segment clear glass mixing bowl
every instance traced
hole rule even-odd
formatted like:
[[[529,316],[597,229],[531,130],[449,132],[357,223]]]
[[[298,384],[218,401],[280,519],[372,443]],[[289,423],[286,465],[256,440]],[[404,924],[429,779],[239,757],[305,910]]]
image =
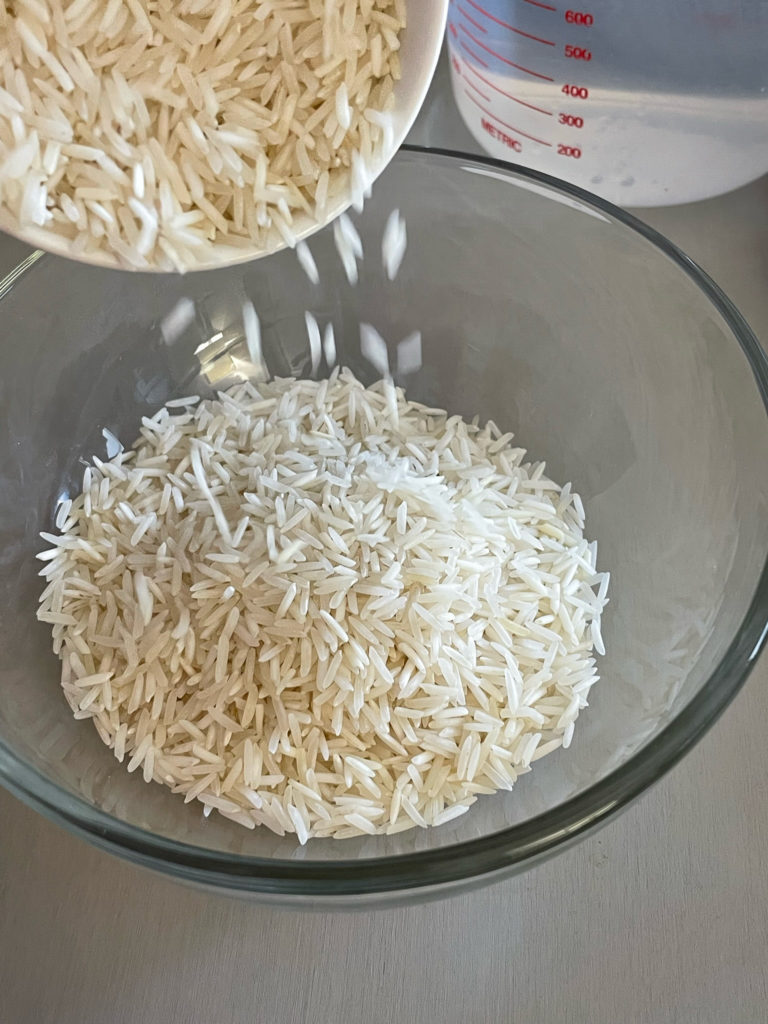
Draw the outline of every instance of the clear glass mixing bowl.
[[[134,276],[34,255],[0,285],[0,779],[9,789],[46,815],[103,848],[187,881],[265,898],[325,905],[438,894],[512,873],[561,848],[635,798],[689,750],[737,692],[759,650],[768,618],[767,359],[739,313],[705,275],[663,238],[610,205],[543,176],[479,159],[404,150],[383,175],[359,223],[366,254],[357,288],[348,286],[328,230],[312,241],[322,285],[311,286],[291,252],[224,271],[180,277]],[[599,540],[599,565],[614,575],[603,630],[608,653],[571,748],[543,759],[507,794],[481,798],[468,814],[441,828],[356,840],[312,840],[308,845],[200,815],[200,807],[126,773],[87,722],[74,722],[61,694],[47,626],[36,624],[38,531],[50,528],[56,499],[78,489],[84,458],[105,453],[103,427],[130,444],[141,418],[175,395],[221,386],[243,372],[242,302],[250,297],[262,317],[265,356],[273,373],[302,375],[310,369],[303,310],[334,321],[341,360],[371,379],[358,350],[358,322],[371,321],[393,344],[418,327],[423,331],[424,368],[407,381],[412,397],[469,416],[493,417],[561,481],[571,480],[585,499],[589,535]],[[385,219],[396,205],[406,216],[410,241],[405,262],[394,284],[382,279],[380,244]]]

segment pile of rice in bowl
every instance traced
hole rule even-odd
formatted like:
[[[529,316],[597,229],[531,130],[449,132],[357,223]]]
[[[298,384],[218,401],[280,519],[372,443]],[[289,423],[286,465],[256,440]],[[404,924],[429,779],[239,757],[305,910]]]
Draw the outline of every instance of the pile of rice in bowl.
[[[370,181],[369,167],[392,148],[391,109],[394,83],[400,77],[399,48],[406,17],[404,0],[52,0],[11,0],[0,7],[0,226],[47,248],[111,265],[140,269],[184,270],[295,244],[297,223],[326,222],[327,211],[352,194],[358,204]]]
[[[603,653],[600,625],[609,577],[596,571],[596,545],[583,538],[584,509],[568,485],[560,487],[490,422],[483,427],[410,400],[388,379],[366,388],[349,371],[334,369],[328,379],[242,383],[212,399],[178,399],[144,421],[135,447],[85,469],[82,493],[58,508],[55,534],[46,534],[40,619],[53,625],[54,649],[62,659],[62,687],[76,718],[91,719],[102,739],[129,768],[247,827],[262,825],[299,839],[385,833],[447,822],[466,812],[479,795],[509,789],[535,761],[571,741],[575,722],[597,677],[593,651]]]

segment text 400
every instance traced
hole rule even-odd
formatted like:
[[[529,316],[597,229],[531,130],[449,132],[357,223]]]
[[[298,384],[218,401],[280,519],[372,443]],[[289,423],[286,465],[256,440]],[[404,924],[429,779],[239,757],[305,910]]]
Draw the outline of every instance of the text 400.
[[[562,86],[561,91],[563,94],[572,98],[583,99],[589,99],[589,92],[588,88],[567,83]]]

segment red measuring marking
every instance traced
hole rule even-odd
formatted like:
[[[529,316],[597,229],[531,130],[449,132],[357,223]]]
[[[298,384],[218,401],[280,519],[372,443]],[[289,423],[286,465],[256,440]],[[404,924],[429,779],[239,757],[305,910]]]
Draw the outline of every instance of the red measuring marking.
[[[488,64],[475,54],[473,52],[464,42],[464,41],[460,39],[459,44],[464,51],[474,60],[481,64],[484,68],[489,69]],[[471,65],[466,65],[469,67]]]
[[[550,11],[555,11],[558,9],[556,7],[542,2],[539,0],[525,0],[523,1],[539,8],[544,9]]]
[[[493,15],[473,0],[465,0],[469,5],[490,20],[516,34],[547,45],[554,46],[554,41],[533,35],[517,28]],[[465,14],[471,22],[473,20]],[[472,24],[478,24],[473,21]],[[487,31],[483,28],[482,31]]]
[[[478,39],[461,24],[458,29],[464,33],[477,45],[490,54],[504,63],[532,76],[551,82],[555,80],[551,77],[540,73],[509,60],[487,46]]]
[[[467,93],[467,97],[482,111],[487,115],[491,117],[500,124],[519,135],[523,136],[531,140],[546,146],[551,147],[552,143],[529,134],[509,124],[490,111],[477,102],[471,94]]]
[[[478,72],[472,65],[465,61],[463,61],[464,66],[469,70],[486,85],[495,91],[519,104],[548,116],[553,116],[551,111],[544,109],[522,100],[515,96],[501,89]]]
[[[459,10],[462,16],[480,31],[487,34],[487,29],[483,26],[476,20],[471,17],[463,7],[459,6]]]
[[[468,86],[472,89],[487,102],[491,102],[490,98],[480,91],[473,83],[466,79],[464,81],[466,86]],[[465,94],[471,99],[471,95],[470,95],[465,88]]]

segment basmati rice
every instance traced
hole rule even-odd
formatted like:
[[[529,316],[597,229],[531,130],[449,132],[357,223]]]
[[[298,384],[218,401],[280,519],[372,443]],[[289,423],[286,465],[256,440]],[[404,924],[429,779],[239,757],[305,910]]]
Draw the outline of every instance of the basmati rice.
[[[377,330],[368,323],[360,323],[360,351],[363,356],[377,371],[383,377],[388,377],[390,372],[389,367],[389,357],[386,343]]]
[[[259,370],[262,366],[263,360],[261,346],[261,334],[260,321],[252,302],[246,301],[243,305],[243,323],[246,345],[251,363]]]
[[[386,224],[382,240],[382,261],[388,278],[391,282],[396,278],[404,258],[407,246],[407,236],[406,223],[399,210],[395,208],[390,215]]]
[[[422,367],[422,339],[421,332],[415,331],[409,335],[397,345],[396,356],[397,360],[396,364],[398,375],[405,376],[416,372]]]
[[[63,239],[72,253],[135,269],[185,270],[207,262],[297,243],[295,219],[308,216],[322,223],[329,205],[352,194],[358,205],[369,191],[371,159],[392,145],[393,85],[400,75],[398,51],[406,14],[404,0],[305,0],[183,0],[174,6],[147,0],[102,4],[95,0],[33,0],[0,14],[3,60],[0,69],[0,225],[60,248]]]
[[[311,283],[316,285],[319,284],[320,278],[319,272],[315,261],[310,249],[306,242],[300,241],[296,247],[296,255],[302,267]]]
[[[310,312],[305,312],[305,321],[307,332],[309,345],[311,364],[311,374],[315,374],[321,362],[322,350],[322,344],[320,331],[315,317]]]
[[[213,400],[186,399],[144,421],[137,445],[85,470],[82,495],[62,503],[56,519],[62,534],[46,534],[40,619],[52,624],[54,650],[62,660],[62,689],[77,718],[91,718],[100,735],[128,767],[247,827],[259,824],[299,838],[365,835],[445,823],[466,812],[480,794],[508,788],[540,757],[570,743],[576,719],[598,677],[592,651],[609,578],[595,569],[596,546],[584,540],[582,506],[570,488],[560,489],[492,424],[481,427],[407,400],[389,379],[366,388],[347,370],[336,370],[329,379],[240,384]]]
[[[329,322],[326,326],[323,336],[323,352],[328,370],[335,368],[337,354],[336,349],[334,328],[332,323]]]
[[[340,257],[348,280],[351,285],[356,285],[359,276],[357,265],[357,258],[362,259],[363,254],[362,243],[356,230],[350,218],[346,214],[342,214],[334,221],[333,228],[335,246]]]

